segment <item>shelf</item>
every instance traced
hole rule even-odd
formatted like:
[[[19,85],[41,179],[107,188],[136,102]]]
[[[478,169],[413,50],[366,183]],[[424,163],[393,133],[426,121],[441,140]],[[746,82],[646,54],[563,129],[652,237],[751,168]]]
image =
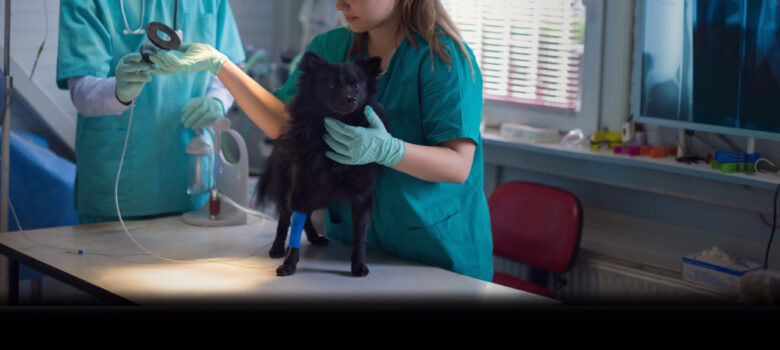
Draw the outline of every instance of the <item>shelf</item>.
[[[557,156],[632,167],[636,167],[677,174],[700,177],[712,180],[748,186],[766,190],[774,191],[780,183],[780,176],[761,173],[748,174],[744,173],[724,173],[716,169],[711,169],[710,165],[703,162],[696,164],[689,164],[678,162],[672,157],[656,158],[655,159],[645,156],[630,156],[626,154],[615,154],[610,151],[602,150],[598,152],[594,152],[587,149],[568,147],[558,144],[542,144],[526,143],[506,138],[500,135],[498,130],[487,129],[481,133],[486,146],[496,146]]]

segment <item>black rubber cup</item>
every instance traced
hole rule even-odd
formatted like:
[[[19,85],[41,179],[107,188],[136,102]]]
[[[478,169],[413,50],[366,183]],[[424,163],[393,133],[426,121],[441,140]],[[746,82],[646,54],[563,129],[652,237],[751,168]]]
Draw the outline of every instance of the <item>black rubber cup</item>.
[[[157,48],[165,50],[174,50],[179,48],[181,44],[181,40],[173,29],[160,22],[150,22],[146,27],[147,39],[154,45],[145,44],[141,46],[140,50],[143,60],[148,63],[152,64],[148,57],[149,54],[155,52]],[[163,40],[158,34],[158,30],[168,35],[168,40]]]

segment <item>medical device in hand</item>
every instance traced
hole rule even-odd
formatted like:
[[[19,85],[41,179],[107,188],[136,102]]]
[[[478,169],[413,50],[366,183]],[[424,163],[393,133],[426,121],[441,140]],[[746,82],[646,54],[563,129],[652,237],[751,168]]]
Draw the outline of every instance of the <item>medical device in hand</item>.
[[[185,150],[189,156],[188,177],[188,186],[187,193],[191,195],[201,195],[208,192],[209,197],[207,203],[197,210],[184,213],[181,219],[187,223],[200,226],[217,226],[240,225],[247,223],[246,213],[233,203],[243,206],[247,204],[248,168],[248,155],[245,142],[239,133],[234,130],[230,129],[230,120],[226,118],[220,118],[216,121],[198,129],[199,135],[191,139]],[[223,133],[233,136],[239,148],[239,161],[233,165],[225,159],[221,144]],[[210,130],[214,137],[213,146],[205,134],[205,129]],[[229,206],[221,206],[223,201],[228,202]]]
[[[181,39],[180,34],[173,29],[160,22],[150,22],[146,27],[146,31],[147,39],[144,44],[140,47],[139,51],[141,54],[144,61],[150,64],[154,64],[149,59],[148,55],[154,53],[159,49],[166,50],[175,50],[179,48],[181,44]]]

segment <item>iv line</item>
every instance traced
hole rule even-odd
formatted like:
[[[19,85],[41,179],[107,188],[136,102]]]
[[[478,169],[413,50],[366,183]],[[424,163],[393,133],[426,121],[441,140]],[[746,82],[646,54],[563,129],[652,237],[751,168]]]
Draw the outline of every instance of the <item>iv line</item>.
[[[47,246],[53,248],[59,249],[63,249],[70,253],[77,254],[83,254],[82,250],[70,247],[59,246],[38,241],[28,236],[26,232],[21,225],[17,215],[14,206],[9,198],[9,204],[11,212],[15,220],[18,230],[24,237],[26,239],[36,244],[43,246]],[[90,252],[90,254],[94,255],[98,255],[112,257],[119,257],[136,256],[141,254],[128,254],[124,255],[114,254],[106,254],[102,253]]]
[[[115,183],[115,191],[114,196],[117,213],[118,218],[126,234],[136,246],[146,253],[150,255],[166,261],[180,263],[192,262],[200,259],[185,260],[169,258],[155,253],[148,250],[139,243],[129,231],[126,226],[120,212],[118,200],[118,185],[120,177],[132,123],[135,101],[131,101],[127,131],[117,172]],[[257,269],[269,269],[278,267],[278,263],[276,263],[272,266],[258,267],[230,263],[228,262],[240,260],[254,255],[259,251],[269,245],[265,245],[256,250],[249,255],[231,260],[210,259],[202,260],[205,262],[210,262],[219,263],[241,267]],[[223,197],[228,199],[231,205],[240,206],[224,195]],[[250,209],[243,208],[246,211]]]

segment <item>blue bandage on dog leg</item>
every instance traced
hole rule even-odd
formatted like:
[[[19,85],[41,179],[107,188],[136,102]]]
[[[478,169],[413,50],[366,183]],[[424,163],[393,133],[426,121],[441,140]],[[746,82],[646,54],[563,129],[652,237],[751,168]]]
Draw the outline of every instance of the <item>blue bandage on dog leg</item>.
[[[307,215],[302,213],[297,212],[293,212],[288,245],[293,248],[300,249],[300,244],[303,227],[307,217]]]

